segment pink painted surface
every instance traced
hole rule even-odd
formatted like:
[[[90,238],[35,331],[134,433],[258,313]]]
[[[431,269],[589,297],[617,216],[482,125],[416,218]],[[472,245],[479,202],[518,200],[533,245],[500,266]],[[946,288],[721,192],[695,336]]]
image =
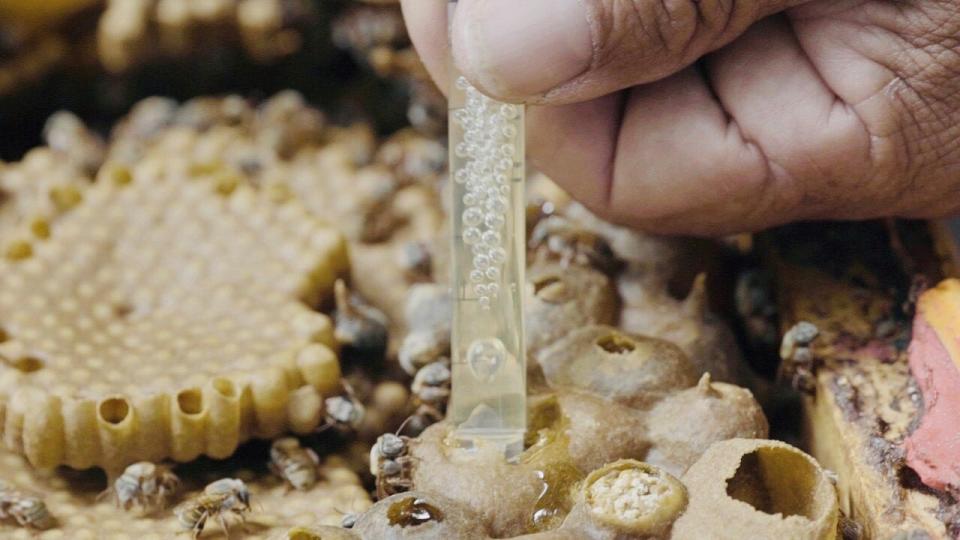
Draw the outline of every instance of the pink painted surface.
[[[920,312],[914,320],[913,338],[909,351],[909,362],[912,374],[918,382],[923,395],[925,409],[919,426],[908,438],[905,443],[908,465],[918,473],[924,484],[937,489],[960,493],[960,371],[935,331]],[[949,336],[959,340],[960,336]]]

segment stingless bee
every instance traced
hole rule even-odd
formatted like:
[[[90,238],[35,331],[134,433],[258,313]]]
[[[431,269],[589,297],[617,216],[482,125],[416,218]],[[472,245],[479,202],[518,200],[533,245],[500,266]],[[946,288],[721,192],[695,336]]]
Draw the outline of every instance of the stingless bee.
[[[357,398],[351,386],[345,379],[341,381],[345,391],[345,395],[331,397],[324,400],[325,410],[325,423],[317,431],[322,432],[332,428],[343,434],[348,434],[357,430],[360,426],[365,414],[365,408],[361,401]]]
[[[165,508],[180,486],[180,480],[168,467],[148,462],[138,462],[127,467],[122,474],[100,497],[112,495],[116,505],[127,510],[136,505],[145,510],[151,511]]]
[[[411,390],[418,403],[425,403],[433,406],[441,411],[445,410],[450,393],[451,372],[448,365],[448,360],[444,359],[429,364],[418,370],[411,385]]]
[[[343,280],[336,280],[334,287],[335,306],[334,315],[334,335],[338,342],[344,346],[344,354],[359,360],[379,361],[385,353],[388,341],[387,317],[381,311],[368,304],[357,295],[350,292]]]
[[[777,380],[791,385],[794,389],[808,394],[814,392],[816,384],[815,369],[817,360],[813,352],[812,344],[820,334],[820,330],[812,323],[805,321],[800,321],[788,330],[784,335],[781,342],[780,353],[782,361],[778,369]]]
[[[55,526],[55,520],[40,497],[35,495],[19,491],[7,484],[0,482],[0,519],[6,519],[13,518],[20,526],[38,530],[46,530]]]
[[[250,494],[246,485],[242,480],[233,478],[224,478],[215,481],[207,485],[204,490],[204,494],[211,495],[215,495],[224,494],[228,495],[228,500],[224,502],[228,509],[235,508],[240,508],[246,511],[250,511]]]
[[[334,396],[325,400],[325,405],[326,411],[325,418],[327,425],[324,427],[332,427],[340,431],[353,431],[359,427],[364,415],[365,409],[363,405],[355,398],[348,396]]]
[[[529,244],[538,257],[559,258],[562,265],[567,266],[572,263],[592,267],[609,274],[617,270],[619,263],[608,242],[601,236],[561,216],[553,215],[539,221],[532,231]]]
[[[206,486],[203,493],[177,507],[174,512],[183,530],[191,532],[194,540],[198,538],[204,529],[207,521],[212,518],[216,518],[225,534],[229,537],[229,528],[226,517],[232,516],[239,520],[241,524],[245,522],[245,514],[250,511],[250,493],[242,480],[230,478],[224,478],[216,481]]]
[[[443,412],[435,406],[428,403],[420,403],[409,418],[407,422],[407,432],[414,436],[417,436],[430,426],[443,420],[444,416]]]
[[[319,457],[312,449],[303,447],[298,439],[291,436],[275,440],[270,449],[270,469],[284,480],[291,487],[298,490],[308,490],[315,485],[318,479],[318,469],[320,462]]]
[[[398,263],[403,270],[407,279],[413,282],[426,282],[430,280],[432,276],[432,269],[433,255],[431,247],[426,242],[418,241],[408,241],[403,244],[397,253]]]
[[[244,519],[243,514],[245,510],[240,507],[231,507],[228,502],[232,496],[226,493],[208,494],[204,493],[182,504],[175,509],[175,514],[183,530],[191,532],[194,540],[198,538],[204,529],[208,519],[216,517],[225,535],[229,536],[229,528],[225,516],[231,514],[239,518],[242,523]]]
[[[370,458],[371,473],[376,477],[376,493],[379,500],[394,494],[410,490],[413,486],[412,479],[412,466],[414,458],[409,455],[408,437],[388,433],[379,437],[371,449]],[[405,426],[401,425],[401,430]]]

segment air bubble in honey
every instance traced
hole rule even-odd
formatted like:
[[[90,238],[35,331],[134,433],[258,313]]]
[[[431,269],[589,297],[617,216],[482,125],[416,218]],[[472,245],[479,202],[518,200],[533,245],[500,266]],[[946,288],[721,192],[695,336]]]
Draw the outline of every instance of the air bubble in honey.
[[[503,344],[499,339],[493,338],[489,338],[476,341],[469,347],[467,354],[467,362],[475,376],[482,381],[489,381],[493,379],[505,361],[507,353]]]

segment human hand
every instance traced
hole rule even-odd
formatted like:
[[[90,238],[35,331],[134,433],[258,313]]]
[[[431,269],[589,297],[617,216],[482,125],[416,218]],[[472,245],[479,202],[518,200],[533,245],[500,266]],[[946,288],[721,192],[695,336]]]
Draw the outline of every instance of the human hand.
[[[460,0],[453,23],[452,46],[457,65],[476,86],[493,97],[528,104],[528,155],[533,163],[594,211],[611,220],[657,232],[711,235],[751,230],[802,219],[859,219],[883,216],[936,217],[960,211],[960,0]],[[447,49],[445,0],[401,0],[411,36],[432,75],[445,87]]]

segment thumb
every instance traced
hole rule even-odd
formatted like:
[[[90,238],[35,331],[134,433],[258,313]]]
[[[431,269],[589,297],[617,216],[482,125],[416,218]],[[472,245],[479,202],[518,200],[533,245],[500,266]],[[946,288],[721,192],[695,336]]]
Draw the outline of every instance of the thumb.
[[[469,79],[487,93],[508,101],[558,104],[587,100],[635,85],[665,78],[694,62],[701,56],[730,42],[757,20],[807,0],[459,0],[453,24],[453,52],[458,65]]]

